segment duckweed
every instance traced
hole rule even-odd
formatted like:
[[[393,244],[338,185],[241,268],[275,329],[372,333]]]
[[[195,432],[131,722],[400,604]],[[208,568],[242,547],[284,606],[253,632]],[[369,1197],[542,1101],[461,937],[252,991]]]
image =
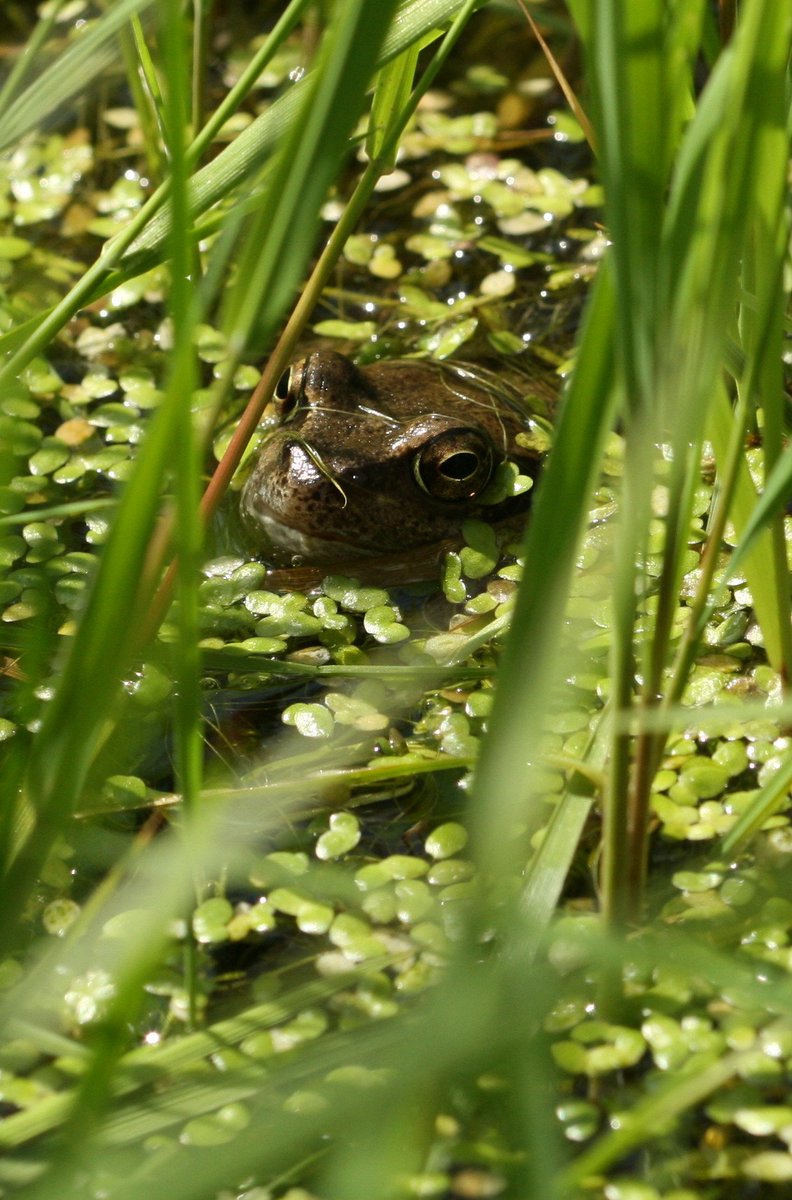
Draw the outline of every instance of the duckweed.
[[[740,1164],[740,1171],[746,1178],[768,1183],[782,1183],[792,1181],[792,1155],[778,1151],[772,1151],[768,1150],[748,1157]]]
[[[388,881],[383,881],[382,885],[376,889],[365,892],[361,898],[360,907],[364,914],[373,922],[380,925],[388,925],[396,919],[399,905],[395,889]]]
[[[478,579],[490,575],[497,565],[499,556],[499,549],[496,535],[490,526],[481,521],[469,519],[463,523],[462,531],[466,544],[459,554],[462,571],[467,578]]]
[[[401,623],[399,610],[389,604],[376,604],[366,609],[364,617],[364,628],[377,642],[387,645],[394,644],[406,640],[411,635],[408,627]]]
[[[434,829],[425,842],[426,853],[435,860],[444,860],[451,859],[459,853],[465,846],[468,840],[468,833],[463,826],[455,822],[449,822]],[[449,880],[446,882],[456,882],[457,880]]]
[[[329,829],[320,836],[317,841],[315,851],[317,857],[324,860],[341,858],[356,846],[360,840],[361,835],[360,824],[357,818],[352,814],[344,812],[331,814],[329,821]]]
[[[193,932],[198,942],[208,944],[221,942],[227,939],[227,927],[233,915],[233,908],[227,899],[219,897],[215,897],[205,901],[194,910],[193,917]]]
[[[283,712],[282,717],[285,724],[294,726],[304,737],[315,738],[326,738],[331,736],[334,728],[334,720],[330,711],[321,704],[313,704],[299,703],[288,706]]]
[[[393,280],[388,329],[402,327],[405,345],[445,356],[481,334],[504,355],[521,354],[534,330],[514,314],[527,276],[549,290],[574,286],[601,254],[605,236],[579,226],[598,189],[550,169],[533,171],[520,159],[478,154],[478,139],[499,134],[496,117],[422,112],[406,141],[412,155],[473,152],[466,161],[444,163],[414,205],[418,231],[401,240],[363,232],[347,242],[344,270],[360,268],[359,278]],[[196,941],[211,948],[280,930],[307,943],[319,976],[344,975],[361,963],[368,978],[330,1002],[244,1039],[242,1054],[261,1061],[338,1027],[395,1014],[398,998],[432,985],[459,923],[452,910],[475,893],[475,867],[462,857],[468,835],[457,821],[444,820],[408,853],[374,857],[355,814],[335,811],[308,829],[294,829],[294,848],[250,856],[251,899],[235,904],[217,895],[198,905],[192,918]],[[30,364],[21,387],[1,401],[0,436],[9,443],[17,472],[0,491],[0,509],[24,519],[0,538],[0,560],[10,571],[0,590],[5,624],[25,622],[53,605],[61,625],[81,607],[96,558],[84,550],[104,542],[113,517],[92,512],[76,522],[38,516],[37,510],[99,490],[111,497],[129,473],[149,414],[161,401],[162,360],[174,341],[169,323],[136,334],[135,304],[159,304],[168,283],[160,268],[115,290],[108,307],[124,311],[103,328],[92,313],[68,349],[81,360],[76,382],[42,359]],[[584,919],[575,922],[580,938],[555,935],[549,967],[568,974],[569,991],[544,1022],[558,1066],[567,1074],[602,1079],[602,1103],[569,1098],[556,1110],[566,1140],[581,1144],[613,1116],[608,1110],[607,1075],[649,1064],[650,1077],[727,1046],[746,1055],[740,1074],[749,1081],[724,1090],[708,1113],[748,1137],[792,1141],[790,1108],[766,1099],[783,1086],[792,1053],[789,1029],[761,1029],[750,999],[664,965],[624,973],[641,1030],[593,1019]],[[204,565],[201,587],[206,656],[223,654],[223,670],[206,667],[207,686],[220,691],[257,688],[271,679],[256,660],[282,658],[284,667],[428,663],[457,651],[465,634],[443,631],[417,645],[390,592],[334,575],[309,593],[267,591],[267,567],[239,554],[220,554]],[[744,723],[737,714],[728,735],[703,741],[695,727],[671,742],[654,784],[653,809],[661,842],[709,841],[720,836],[747,807],[789,752],[772,721]],[[791,917],[780,897],[766,899],[761,879],[712,861],[672,873],[673,895],[656,916],[660,924],[714,926],[741,961],[789,975]],[[582,545],[574,598],[567,613],[570,635],[589,656],[573,680],[580,702],[550,716],[548,748],[582,755],[591,716],[608,697],[605,657],[610,647],[610,523],[617,509],[612,490],[603,486]],[[22,147],[14,189],[0,188],[0,220],[12,219],[17,233],[0,233],[0,263],[7,279],[34,265],[41,252],[17,231],[64,209],[92,162],[92,149],[78,137]],[[713,652],[695,671],[684,700],[691,706],[721,704],[736,681],[771,699],[780,697],[780,678],[756,658],[760,642],[743,579],[723,590],[704,639]],[[308,739],[353,738],[374,770],[390,752],[391,693],[348,689],[334,679],[329,690],[283,708],[282,722]],[[427,694],[416,726],[391,738],[419,763],[441,754],[472,760],[493,699],[488,685],[454,695]],[[520,564],[498,567],[500,549],[489,525],[473,520],[464,526],[465,547],[446,557],[442,586],[447,600],[475,618],[505,611],[509,590],[468,587],[497,571],[499,585],[518,580]],[[113,978],[98,971],[73,980],[66,994],[66,1025],[84,1026],[102,1018],[114,993]],[[174,691],[167,667],[160,658],[136,668],[126,685],[139,719],[152,719]],[[139,177],[128,177],[95,193],[100,215],[87,223],[96,232],[116,229],[146,196]],[[723,1155],[724,1173],[771,1184],[789,1180],[790,1156],[774,1148]],[[237,1103],[186,1124],[179,1137],[188,1145],[220,1145],[249,1121],[245,1106]],[[438,1170],[413,1175],[407,1185],[414,1196],[440,1194],[467,1184],[477,1196],[504,1183],[494,1174]],[[356,341],[363,354],[377,351],[384,323],[377,318],[321,321],[315,332]],[[699,1200],[696,1192],[628,1179],[608,1181],[607,1200]],[[137,807],[151,798],[145,779],[131,773],[107,779],[103,798],[118,808]],[[484,501],[492,503],[533,486],[510,462],[501,465]],[[203,324],[195,339],[208,378],[228,352],[218,330]],[[80,910],[63,897],[41,908],[43,928],[61,937]],[[545,251],[547,233],[561,228],[577,244],[572,262],[557,265]],[[448,303],[457,257],[476,248],[467,296]],[[45,1088],[32,1080],[4,1081],[4,1100],[32,1104]],[[326,1099],[306,1088],[286,1100],[291,1112],[318,1112]],[[758,846],[789,860],[789,831],[777,827]],[[697,545],[712,489],[700,487],[690,539]],[[238,367],[233,382],[239,393],[254,388],[259,371],[250,364]],[[684,555],[684,595],[690,595],[698,573],[698,551]],[[355,886],[346,890],[322,875],[343,860]],[[608,467],[621,474],[624,445],[613,435]],[[3,715],[0,740],[25,729]],[[501,86],[491,70],[481,70],[477,88]],[[173,988],[172,1014],[185,1016],[186,998]],[[551,795],[564,778],[548,770],[543,781]],[[71,880],[62,863],[51,868],[64,890]],[[567,136],[577,133],[559,114],[553,127]],[[651,552],[661,551],[661,527],[654,526]],[[723,1108],[728,1091],[740,1096],[738,1107]],[[294,61],[269,68],[281,80]],[[658,513],[668,497],[664,487],[657,494]],[[641,611],[651,613],[657,598],[649,596]],[[167,629],[156,654],[167,652]]]
[[[459,553],[453,551],[445,553],[441,578],[442,589],[446,599],[453,604],[461,603],[466,599],[467,593],[466,587],[462,580],[462,561]]]
[[[239,1132],[245,1129],[250,1121],[250,1115],[246,1107],[240,1103],[226,1104],[210,1115],[193,1118],[183,1126],[179,1139],[183,1144],[199,1147],[209,1147],[222,1145],[233,1140]]]
[[[79,917],[81,910],[79,905],[74,901],[66,897],[62,897],[51,902],[47,905],[42,914],[42,924],[46,933],[59,937],[64,937],[70,928]]]
[[[572,1030],[571,1039],[557,1042],[551,1046],[551,1052],[558,1066],[571,1074],[583,1074],[594,1077],[636,1065],[646,1053],[647,1043],[643,1035],[630,1027],[610,1024],[599,1021],[583,1021]]]

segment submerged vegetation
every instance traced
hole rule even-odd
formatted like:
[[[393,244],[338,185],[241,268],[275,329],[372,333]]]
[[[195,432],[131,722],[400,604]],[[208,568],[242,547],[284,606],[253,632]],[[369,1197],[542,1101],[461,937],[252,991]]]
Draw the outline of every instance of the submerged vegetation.
[[[0,91],[0,532],[3,653],[0,896],[0,1187],[2,1194],[315,1200],[410,1196],[701,1200],[787,1193],[792,1176],[792,962],[789,516],[789,155],[792,11],[773,0],[709,6],[701,0],[586,0],[530,5],[578,97],[573,115],[520,7],[458,0],[345,0],[252,5],[47,0],[33,25],[19,4]],[[236,524],[238,497],[267,404],[290,360],[320,344],[369,363],[394,357],[471,358],[502,374],[536,413],[525,447],[547,455],[538,485],[505,463],[497,497],[536,491],[524,540],[471,519],[429,584],[268,569]]]

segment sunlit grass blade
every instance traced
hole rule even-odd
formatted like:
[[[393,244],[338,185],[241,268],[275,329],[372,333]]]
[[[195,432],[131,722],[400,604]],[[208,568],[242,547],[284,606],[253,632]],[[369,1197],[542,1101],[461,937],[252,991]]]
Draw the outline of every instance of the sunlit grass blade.
[[[658,0],[639,6],[610,0],[583,11],[584,31],[595,89],[593,114],[605,199],[606,220],[613,243],[614,300],[619,333],[614,364],[625,404],[625,472],[622,487],[622,508],[626,516],[619,526],[614,553],[613,628],[610,668],[611,695],[616,715],[633,703],[639,652],[633,640],[640,596],[645,589],[644,570],[654,472],[654,441],[661,436],[656,389],[661,348],[658,341],[662,275],[658,230],[662,224],[666,190],[680,128],[679,92],[690,81],[691,61],[684,56],[669,57],[667,7]],[[610,920],[622,923],[640,890],[643,874],[645,817],[641,804],[629,797],[632,742],[614,727],[604,819],[603,905]],[[668,560],[666,588],[679,573],[673,558]],[[676,557],[680,538],[672,535],[668,549]],[[664,658],[664,644],[654,650],[655,665]],[[648,662],[641,671],[648,682],[650,668]]]
[[[0,336],[0,353],[11,355],[0,369],[0,387],[14,379],[35,354],[39,353],[79,308],[101,297],[121,281],[133,278],[139,273],[162,261],[167,248],[163,238],[152,252],[134,257],[136,266],[112,273],[128,248],[167,199],[171,185],[166,178],[126,227],[103,247],[102,253],[61,302],[40,316],[26,321]],[[298,21],[309,0],[292,0],[239,79],[190,145],[188,155],[191,164],[197,162],[229,116],[235,112],[248,94],[260,72]],[[194,229],[192,240],[216,230],[216,226],[212,229]],[[220,214],[218,220],[228,222],[228,214]],[[253,197],[256,208],[260,199]]]
[[[779,360],[781,299],[777,288],[783,253],[783,206],[786,153],[783,47],[789,42],[789,14],[773,6],[755,4],[732,45],[719,62],[681,147],[667,217],[670,338],[682,350],[677,368],[669,361],[668,393],[686,397],[676,424],[683,440],[697,436],[703,414],[710,408],[709,426],[721,469],[727,470],[733,439],[731,415],[721,388],[714,386],[714,374],[729,351],[726,335],[732,324],[739,291],[739,264],[752,262],[751,220],[757,221],[764,246],[773,247],[763,258],[763,311],[755,329],[764,346],[764,370],[770,370],[768,402],[777,413],[780,396]],[[771,662],[779,664],[789,656],[788,617],[778,599],[785,568],[780,550],[768,537],[746,568]],[[739,532],[748,517],[753,489],[744,464],[739,464],[733,516]],[[775,336],[767,337],[769,326],[775,325]],[[752,372],[758,360],[751,352]],[[769,442],[779,444],[777,434]]]
[[[160,180],[163,173],[163,143],[157,114],[154,108],[150,91],[145,83],[136,44],[134,29],[130,23],[130,27],[120,31],[121,52],[125,68],[131,100],[137,113],[144,145],[149,179]]]
[[[682,143],[670,194],[663,237],[666,308],[661,320],[664,333],[680,353],[664,362],[661,382],[672,413],[676,410],[671,396],[679,396],[675,415],[682,429],[693,431],[705,412],[715,376],[726,353],[726,334],[732,329],[738,295],[739,269],[746,246],[746,237],[767,181],[759,173],[767,138],[779,147],[778,133],[785,128],[787,113],[784,92],[784,66],[789,47],[790,15],[786,8],[759,0],[747,6],[736,37],[718,61]],[[771,201],[778,215],[778,201]]]
[[[23,85],[25,79],[35,67],[37,56],[57,21],[60,12],[63,8],[66,0],[57,0],[50,7],[47,13],[39,19],[23,49],[15,59],[0,89],[0,120],[2,120],[10,104]]]
[[[789,790],[792,783],[792,755],[787,753],[784,762],[766,783],[760,788],[738,820],[721,842],[721,847],[724,854],[731,855],[742,849],[769,818],[789,803]]]
[[[623,506],[630,518],[622,524],[616,555],[612,689],[618,732],[621,713],[634,703],[636,674],[644,679],[642,704],[650,707],[659,701],[664,669],[669,659],[673,618],[698,459],[691,449],[700,443],[708,409],[721,401],[718,382],[737,303],[750,219],[766,181],[758,175],[764,153],[778,155],[786,114],[783,101],[784,64],[789,42],[789,12],[760,1],[747,7],[737,35],[718,63],[687,128],[681,126],[691,111],[691,72],[697,41],[703,30],[701,4],[679,4],[675,16],[684,18],[684,28],[669,18],[664,5],[627,6],[616,0],[584,11],[597,99],[596,114],[609,230],[614,240],[614,271],[623,381],[628,405],[625,430],[627,445]],[[649,790],[661,743],[641,737],[634,772],[631,739],[615,731],[607,825],[618,835],[616,844],[606,838],[605,895],[607,909],[624,917],[639,912],[646,848]],[[643,573],[654,483],[660,479],[654,442],[668,441],[673,455],[659,600],[649,660],[644,663],[632,636],[646,582]],[[775,601],[767,601],[768,651],[778,663],[781,635]],[[772,240],[778,255],[779,183],[766,207],[774,222]],[[632,874],[627,897],[618,874],[626,861]],[[770,578],[779,573],[770,558]]]
[[[526,539],[524,576],[504,652],[490,725],[476,772],[472,809],[476,850],[486,877],[494,877],[505,870],[511,854],[519,854],[510,831],[524,820],[531,796],[530,761],[535,758],[557,665],[557,652],[578,540],[583,529],[600,453],[613,416],[613,279],[607,263],[598,276],[584,325],[575,371],[561,411],[553,451],[536,496]],[[536,823],[529,810],[529,825]]]
[[[137,59],[138,75],[141,82],[141,88],[144,94],[144,114],[148,119],[147,123],[142,120],[142,127],[157,131],[160,145],[164,147],[165,138],[164,131],[164,108],[162,92],[155,65],[145,36],[145,32],[139,18],[135,16],[131,23],[131,41],[134,53]]]
[[[201,293],[192,287],[191,272],[197,265],[190,239],[187,186],[190,166],[188,156],[190,85],[185,49],[187,38],[179,0],[169,0],[162,32],[163,75],[167,82],[162,115],[166,153],[170,171],[172,215],[170,256],[172,276],[169,304],[175,342],[165,400],[178,413],[174,459],[175,526],[174,545],[178,558],[178,600],[174,670],[175,686],[173,734],[177,786],[184,796],[185,820],[195,820],[203,778],[203,735],[201,718],[199,576],[204,540],[204,529],[199,510],[203,448],[198,416],[192,411],[192,398],[199,380],[193,334],[201,312]],[[184,942],[184,970],[189,1028],[194,1028],[199,1022],[199,1006],[196,943],[190,927]],[[91,1081],[91,1070],[78,1093],[79,1103],[71,1120],[75,1128],[84,1125],[81,1108],[97,1113],[97,1093],[108,1086],[106,1055],[97,1080]],[[202,877],[196,869],[193,874],[197,896],[201,894]],[[149,62],[150,89],[157,85],[153,62]],[[145,47],[140,45],[139,26],[135,30],[141,59],[145,64]]]
[[[284,140],[275,174],[281,185],[270,190],[271,201],[249,231],[245,253],[248,269],[245,278],[227,294],[224,321],[236,345],[245,345],[248,333],[256,324],[261,338],[268,341],[279,315],[293,297],[314,244],[319,210],[332,180],[349,147],[349,136],[362,107],[362,96],[370,77],[372,62],[376,62],[383,35],[395,6],[395,0],[380,6],[378,20],[368,25],[358,17],[364,0],[340,9],[322,45],[316,71],[305,80],[300,118]]]
[[[663,52],[666,6],[658,0],[639,5],[627,5],[618,0],[605,0],[594,7],[590,42],[591,72],[595,85],[595,120],[607,224],[613,241],[615,294],[620,330],[619,347],[628,407],[638,409],[649,405],[655,375],[656,329],[660,266],[657,232],[662,222],[663,199],[675,143],[675,130],[668,120],[673,109]]]
[[[762,496],[758,497],[748,466],[744,458],[739,461],[730,515],[740,540],[727,567],[727,578],[740,570],[744,571],[751,587],[753,603],[762,629],[768,658],[779,667],[783,660],[782,649],[787,636],[781,627],[784,618],[783,608],[779,609],[773,583],[777,565],[769,523],[778,513],[785,500],[783,491],[787,478],[792,476],[792,462],[787,452],[777,463]],[[725,462],[732,432],[733,413],[727,397],[721,392],[712,408],[709,432],[719,464]]]
[[[592,805],[592,797],[569,793],[561,801],[553,813],[543,833],[542,840],[527,869],[521,901],[529,932],[523,942],[523,949],[528,961],[536,954],[540,940],[551,920],[562,893]]]
[[[582,1186],[585,1180],[606,1171],[637,1148],[649,1143],[676,1118],[716,1093],[738,1074],[743,1064],[743,1058],[738,1052],[703,1063],[695,1062],[685,1071],[678,1072],[639,1104],[631,1106],[629,1118],[620,1128],[599,1139],[592,1148],[586,1150],[562,1176],[565,1187],[576,1188]]]
[[[135,13],[139,13],[151,4],[153,0],[117,0],[90,28],[12,102],[3,114],[0,129],[0,151],[12,145],[28,132],[46,123],[93,79],[119,56],[119,48],[115,40],[120,29]]]
[[[216,202],[226,197],[237,187],[256,173],[280,139],[286,136],[302,106],[305,90],[312,86],[310,73],[275,102],[210,163],[195,174],[191,183],[191,210],[194,216],[205,211]],[[370,63],[371,68],[380,67],[426,36],[431,30],[448,22],[464,6],[464,0],[408,0],[401,5],[391,24],[386,28],[384,21],[378,27],[386,33],[381,49]],[[160,246],[166,236],[169,218],[165,210],[153,219],[131,248],[130,254]]]
[[[104,293],[108,286],[108,271],[123,260],[132,273],[149,269],[156,262],[162,261],[166,251],[169,222],[167,211],[159,211],[167,196],[167,189],[158,191],[122,232],[105,247],[103,253],[66,297],[40,321],[26,323],[27,337],[21,342],[18,329],[0,336],[0,350],[12,353],[0,370],[0,387],[19,373],[81,307]],[[193,176],[190,189],[192,218],[225,198],[244,181],[254,177],[298,115],[310,74],[276,101],[209,164]],[[383,64],[464,8],[465,0],[406,0],[386,34],[383,47],[372,67]],[[267,52],[283,38],[308,0],[294,0],[282,17],[267,44]],[[214,117],[208,121],[194,143],[193,153],[201,154],[218,129]],[[249,89],[256,75],[249,67],[238,83]],[[225,118],[233,108],[229,98],[215,113]],[[263,55],[256,58],[256,67],[260,71]],[[240,92],[234,88],[237,104]]]
[[[371,109],[366,141],[366,153],[370,159],[380,158],[383,145],[392,115],[401,111],[408,99],[413,83],[413,79],[421,46],[416,42],[399,56],[388,63],[378,72]],[[395,156],[390,163],[383,163],[383,170],[395,164]]]
[[[169,467],[182,416],[181,406],[171,398],[156,414],[104,551],[102,566],[66,660],[55,696],[48,705],[32,751],[27,791],[37,817],[4,882],[10,912],[19,910],[59,827],[73,810],[86,771],[97,747],[118,686],[118,680],[133,646],[132,630],[148,597],[138,595],[147,545],[158,507],[162,481]],[[331,109],[314,106],[294,135],[297,142],[306,131],[312,132],[299,154],[283,153],[272,183],[272,224],[262,259],[259,284],[267,295],[260,314],[265,325],[272,328],[296,284],[311,247],[310,233],[330,180],[333,163],[325,154],[321,171],[304,147],[314,148],[325,136],[336,149],[343,144],[356,117],[384,26],[366,21],[370,13],[366,0],[350,1],[334,23],[326,57],[327,77],[320,71],[315,94],[303,92],[308,99],[332,106],[338,126],[331,132]],[[293,254],[293,243],[283,240],[286,228],[302,237],[300,257]],[[292,252],[289,262],[283,257],[286,245]]]

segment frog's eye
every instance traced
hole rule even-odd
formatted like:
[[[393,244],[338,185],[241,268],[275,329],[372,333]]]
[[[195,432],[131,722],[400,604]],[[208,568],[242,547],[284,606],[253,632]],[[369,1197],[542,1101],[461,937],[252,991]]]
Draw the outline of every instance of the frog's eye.
[[[299,405],[299,398],[295,368],[291,366],[281,374],[274,391],[274,398],[280,419],[287,420],[295,413]]]
[[[485,487],[489,480],[493,469],[493,454],[490,442],[476,431],[468,429],[456,429],[439,434],[430,440],[415,457],[413,467],[416,480],[421,488],[429,495],[440,500],[453,501],[473,498]]]

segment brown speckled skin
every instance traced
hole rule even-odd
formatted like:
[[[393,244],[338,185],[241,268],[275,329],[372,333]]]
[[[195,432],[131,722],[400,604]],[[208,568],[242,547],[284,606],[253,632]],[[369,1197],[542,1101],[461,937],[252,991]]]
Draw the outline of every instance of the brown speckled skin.
[[[242,512],[246,525],[262,543],[262,552],[276,561],[317,563],[404,551],[457,536],[463,519],[473,515],[496,521],[527,506],[523,497],[496,505],[482,505],[478,498],[497,463],[508,457],[534,477],[538,472],[538,457],[514,444],[515,435],[528,426],[528,414],[520,413],[507,386],[496,396],[479,381],[475,368],[423,361],[393,360],[358,368],[348,358],[331,351],[317,351],[292,368],[288,390],[275,404],[280,423],[261,443],[257,460],[242,494]],[[447,487],[459,494],[449,498],[428,494],[417,479],[416,464],[433,491]],[[450,460],[465,480],[437,479],[437,471],[446,472]]]

